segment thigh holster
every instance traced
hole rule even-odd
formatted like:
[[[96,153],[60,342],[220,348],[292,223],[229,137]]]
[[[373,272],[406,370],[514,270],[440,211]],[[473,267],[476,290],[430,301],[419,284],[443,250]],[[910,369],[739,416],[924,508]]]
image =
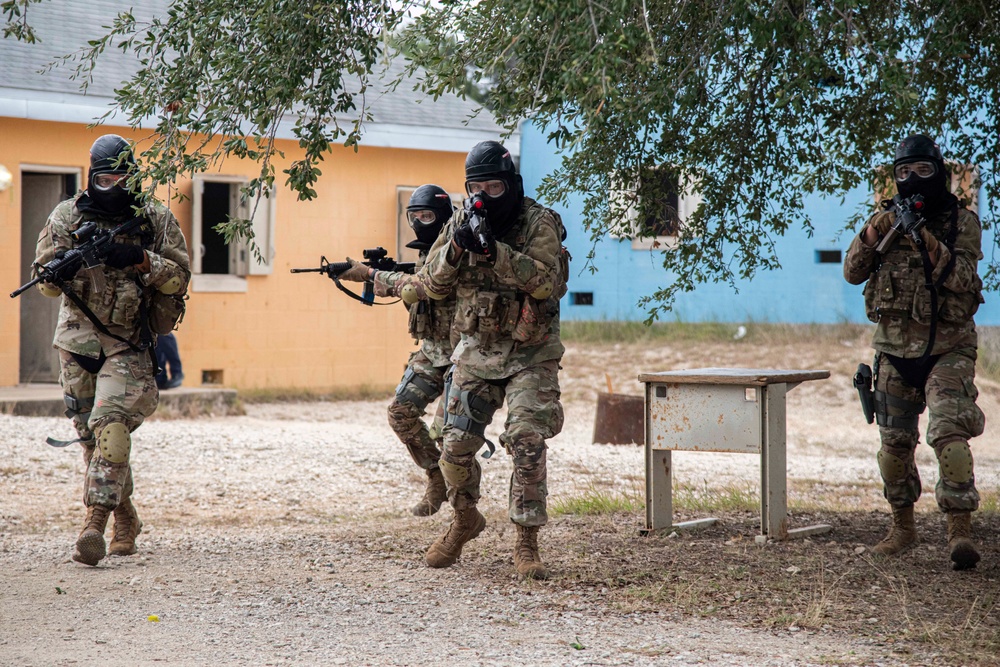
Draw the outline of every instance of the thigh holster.
[[[64,394],[64,401],[67,407],[65,414],[67,417],[72,418],[77,415],[86,414],[92,411],[95,399],[93,396],[87,397],[76,397],[68,394]]]
[[[408,367],[396,389],[395,394],[399,402],[409,403],[417,407],[421,411],[425,410],[432,399],[438,392],[436,388],[422,378],[414,371],[412,367]],[[413,389],[414,387],[424,393],[422,395]]]
[[[926,404],[922,402],[914,402],[890,395],[883,391],[877,389],[873,392],[875,403],[875,412],[876,420],[879,426],[911,430],[917,428],[919,415],[924,411]],[[887,414],[890,406],[902,412],[902,414],[894,415]]]
[[[483,458],[490,458],[496,449],[495,445],[485,438],[485,429],[490,422],[496,410],[488,401],[467,391],[462,391],[459,396],[464,414],[456,414],[446,411],[444,417],[444,424],[459,430],[482,438],[487,446],[489,451],[483,454]],[[451,388],[451,378],[450,373],[446,385],[446,401]]]

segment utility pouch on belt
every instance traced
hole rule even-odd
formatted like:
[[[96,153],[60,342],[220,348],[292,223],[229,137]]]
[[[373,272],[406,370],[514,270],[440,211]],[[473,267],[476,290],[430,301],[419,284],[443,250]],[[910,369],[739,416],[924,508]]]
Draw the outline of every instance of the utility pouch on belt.
[[[857,389],[864,414],[867,421],[870,424],[874,423],[875,413],[875,408],[874,393],[872,389],[873,377],[872,368],[866,364],[862,363],[858,367],[857,371],[853,377],[853,385]]]
[[[430,319],[429,304],[425,301],[419,301],[409,307],[409,333],[414,339],[421,340],[427,337],[430,331]]]

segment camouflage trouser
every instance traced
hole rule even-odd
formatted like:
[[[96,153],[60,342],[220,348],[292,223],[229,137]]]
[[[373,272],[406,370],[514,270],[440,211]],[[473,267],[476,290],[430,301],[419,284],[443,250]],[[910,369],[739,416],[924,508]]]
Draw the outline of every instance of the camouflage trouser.
[[[476,397],[488,403],[494,412],[507,399],[508,415],[500,441],[513,459],[514,468],[509,487],[509,518],[522,526],[541,526],[547,522],[546,503],[547,493],[546,440],[559,433],[563,425],[563,413],[558,382],[558,360],[550,360],[531,367],[503,380],[485,380],[470,374],[456,365],[448,398],[449,415],[469,416],[469,397]],[[449,500],[456,510],[474,506],[480,497],[481,470],[475,454],[485,442],[482,437],[447,424],[444,429],[444,436],[441,468],[447,483]],[[476,416],[485,416],[488,423],[491,413]]]
[[[115,463],[105,458],[96,444],[105,428],[114,423],[122,423],[131,433],[143,422],[144,418],[154,412],[158,402],[158,394],[153,375],[153,368],[148,352],[125,351],[108,357],[98,373],[94,374],[83,369],[70,353],[60,349],[60,382],[65,394],[76,399],[80,405],[88,407],[71,416],[84,449],[84,458],[87,468],[84,490],[84,504],[114,507],[131,496],[133,487],[131,470],[127,455],[124,462]]]
[[[407,370],[388,409],[388,421],[400,440],[406,447],[415,463],[421,468],[426,470],[436,468],[441,454],[437,441],[442,430],[443,406],[439,404],[432,428],[429,430],[422,418],[426,407],[443,393],[445,375],[450,366],[435,366],[420,349],[411,354],[408,364]]]
[[[939,476],[935,491],[936,500],[942,511],[975,511],[979,504],[979,495],[975,487],[971,452],[968,448],[968,440],[983,433],[985,422],[984,414],[975,402],[979,392],[974,384],[976,351],[973,347],[942,354],[931,370],[923,388],[914,387],[907,383],[884,355],[879,354],[876,387],[890,396],[917,403],[926,402],[928,410],[926,440],[934,450],[939,462]],[[884,496],[894,508],[910,507],[921,495],[921,482],[914,460],[914,452],[919,439],[919,429],[880,426],[881,446],[879,454],[879,466],[884,484]],[[887,408],[888,415],[902,415],[903,411],[891,405]]]

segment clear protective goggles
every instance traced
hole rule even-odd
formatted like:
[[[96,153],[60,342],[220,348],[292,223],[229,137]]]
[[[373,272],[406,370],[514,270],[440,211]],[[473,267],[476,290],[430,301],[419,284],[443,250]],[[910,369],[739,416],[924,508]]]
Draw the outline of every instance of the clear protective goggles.
[[[127,187],[128,174],[118,173],[105,173],[94,176],[94,185],[98,190],[107,191],[118,185],[124,189]]]
[[[911,174],[916,174],[918,178],[925,179],[935,175],[937,170],[937,165],[932,161],[920,161],[897,165],[894,169],[894,176],[896,181],[902,182],[908,179]]]
[[[427,209],[420,209],[416,210],[411,210],[407,211],[407,217],[411,225],[418,226],[424,226],[432,224],[436,222],[436,214],[434,211]]]
[[[481,193],[488,198],[494,199],[503,195],[506,190],[506,185],[505,181],[497,179],[482,181],[466,181],[466,187],[467,193],[471,196]]]

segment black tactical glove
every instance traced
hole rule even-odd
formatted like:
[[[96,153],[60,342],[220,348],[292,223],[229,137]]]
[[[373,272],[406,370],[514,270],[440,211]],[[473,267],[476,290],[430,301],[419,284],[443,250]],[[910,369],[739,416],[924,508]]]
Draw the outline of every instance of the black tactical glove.
[[[495,260],[496,256],[496,242],[490,233],[486,235],[486,246],[484,247],[480,240],[473,232],[469,224],[465,223],[457,228],[454,235],[454,242],[460,248],[486,257],[491,261]]]
[[[109,248],[104,263],[108,266],[119,269],[123,269],[134,265],[143,263],[145,259],[144,251],[142,247],[138,245],[122,243],[113,243]]]

